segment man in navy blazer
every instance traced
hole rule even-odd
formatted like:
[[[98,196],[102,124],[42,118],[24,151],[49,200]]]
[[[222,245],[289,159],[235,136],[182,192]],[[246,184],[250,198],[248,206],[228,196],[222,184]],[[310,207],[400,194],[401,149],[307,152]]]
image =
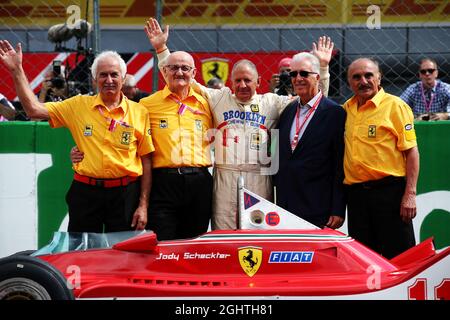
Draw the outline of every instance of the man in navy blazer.
[[[309,53],[302,52],[293,57],[290,73],[294,89],[298,96],[283,112],[278,125],[279,133],[279,172],[275,175],[276,197],[278,205],[306,220],[320,227],[339,228],[344,222],[346,205],[343,181],[344,130],[345,126],[346,114],[343,108],[333,101],[325,97],[319,89],[319,61],[315,56]]]

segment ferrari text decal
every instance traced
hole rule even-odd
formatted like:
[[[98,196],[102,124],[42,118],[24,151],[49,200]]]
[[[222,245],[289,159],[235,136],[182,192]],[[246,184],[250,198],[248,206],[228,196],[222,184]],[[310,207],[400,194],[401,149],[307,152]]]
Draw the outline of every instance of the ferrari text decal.
[[[272,251],[269,258],[269,263],[312,263],[314,252],[310,251]]]

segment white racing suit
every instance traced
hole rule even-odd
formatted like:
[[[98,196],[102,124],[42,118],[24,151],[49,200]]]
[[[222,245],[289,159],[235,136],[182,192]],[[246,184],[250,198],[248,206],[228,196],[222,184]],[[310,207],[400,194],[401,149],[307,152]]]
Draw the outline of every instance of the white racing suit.
[[[291,98],[270,93],[262,94],[256,94],[248,101],[241,104],[229,88],[213,89],[203,86],[194,80],[193,85],[194,90],[202,94],[208,101],[213,115],[215,131],[214,136],[214,167],[213,208],[211,225],[213,230],[220,229],[237,229],[237,182],[240,175],[244,177],[244,184],[246,188],[268,200],[273,202],[273,194],[272,175],[277,172],[278,161],[272,162],[271,154],[278,154],[270,152],[272,135],[278,133],[270,131],[276,126],[281,113],[292,100]],[[321,69],[321,85],[325,88],[324,93],[328,93],[329,67]],[[168,50],[158,54],[159,65],[161,69],[169,54]]]

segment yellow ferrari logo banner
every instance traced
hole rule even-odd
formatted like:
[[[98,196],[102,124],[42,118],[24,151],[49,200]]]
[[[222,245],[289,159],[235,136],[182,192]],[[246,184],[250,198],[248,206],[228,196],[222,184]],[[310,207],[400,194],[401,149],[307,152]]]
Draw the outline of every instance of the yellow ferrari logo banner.
[[[211,79],[215,77],[221,80],[225,83],[227,82],[229,71],[229,60],[221,58],[211,58],[200,61],[203,63],[201,67],[203,79],[205,84]]]

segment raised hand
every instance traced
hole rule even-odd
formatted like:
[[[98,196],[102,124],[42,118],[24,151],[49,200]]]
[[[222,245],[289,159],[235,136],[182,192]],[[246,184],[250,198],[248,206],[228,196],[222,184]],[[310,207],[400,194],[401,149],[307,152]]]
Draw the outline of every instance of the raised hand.
[[[163,51],[166,47],[167,39],[168,39],[169,27],[170,26],[166,25],[163,32],[157,20],[153,18],[150,18],[150,19],[146,21],[145,31],[148,38],[154,49],[158,52],[159,52]]]
[[[312,53],[319,59],[321,68],[322,67],[326,67],[329,63],[331,59],[334,46],[334,43],[332,42],[330,37],[322,36],[324,37],[319,37],[317,45],[314,41],[313,44],[313,48]]]
[[[18,43],[15,50],[12,45],[6,40],[0,40],[0,58],[7,68],[12,72],[16,70],[22,66],[22,56],[23,58],[21,45],[22,44]]]

